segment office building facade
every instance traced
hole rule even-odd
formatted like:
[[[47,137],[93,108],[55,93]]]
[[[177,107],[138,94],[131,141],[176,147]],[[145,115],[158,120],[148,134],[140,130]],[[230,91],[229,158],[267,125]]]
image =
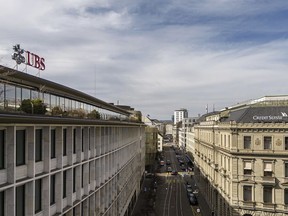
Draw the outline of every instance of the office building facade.
[[[188,118],[188,113],[187,109],[181,108],[183,109],[175,110],[174,113],[174,117],[173,115],[174,120],[174,124],[176,124],[181,121],[182,121],[183,118]]]
[[[81,215],[85,216],[96,215],[121,215],[126,216],[130,215],[140,190],[140,184],[145,168],[145,126],[140,122],[129,122],[129,112],[73,89],[33,76],[1,66],[0,71],[0,188],[0,215],[14,215],[18,216],[31,215],[43,216],[58,215]],[[31,105],[35,113],[25,113],[20,109],[22,100],[34,100],[35,98],[43,100],[47,109],[46,115],[36,114],[36,106]],[[92,119],[90,114],[94,112],[96,109],[100,116]],[[61,108],[61,115],[53,113],[55,107]]]

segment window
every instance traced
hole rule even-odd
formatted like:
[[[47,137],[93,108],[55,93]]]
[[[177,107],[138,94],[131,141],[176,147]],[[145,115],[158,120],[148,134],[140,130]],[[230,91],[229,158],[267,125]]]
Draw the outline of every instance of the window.
[[[53,205],[55,202],[55,179],[56,181],[55,175],[52,175],[50,178],[50,205]]]
[[[16,216],[25,216],[25,185],[20,186],[16,187],[16,204],[15,206]]]
[[[35,181],[35,213],[36,213],[40,212],[42,208],[41,206],[42,202],[41,204],[42,196],[42,179],[39,179]]]
[[[76,168],[73,168],[73,193],[76,192]]]
[[[4,216],[4,211],[5,213],[4,209],[5,205],[5,194],[4,193],[6,192],[3,191],[1,192],[0,193],[0,216]]]
[[[73,131],[73,152],[75,155],[76,151],[76,128],[74,128]]]
[[[285,137],[285,150],[288,150],[288,137]]]
[[[84,183],[84,165],[82,165],[81,170],[82,171],[81,176],[81,186],[83,189]]]
[[[35,161],[37,162],[42,161],[42,129],[36,129],[35,136],[36,136],[35,145]]]
[[[63,198],[66,198],[67,194],[66,193],[66,185],[67,175],[66,177],[67,173],[66,171],[63,171]]]
[[[244,136],[244,149],[251,149],[251,136]]]
[[[25,157],[26,149],[25,145],[26,141],[26,134],[25,130],[17,130],[16,133],[16,164],[17,166],[24,165],[25,163]]]
[[[0,109],[3,110],[4,108],[4,103],[5,105],[4,101],[5,103],[4,96],[5,88],[4,90],[5,86],[3,82],[2,84],[0,81]]]
[[[63,129],[63,156],[66,156],[67,154],[67,129],[65,129],[67,128]]]
[[[244,175],[251,175],[252,173],[252,165],[251,161],[244,161]]]
[[[84,150],[84,129],[82,127],[81,141],[82,139],[82,153]]]
[[[272,203],[272,193],[273,189],[272,186],[264,186],[263,189],[263,202],[266,203]]]
[[[91,150],[91,146],[90,133],[90,128],[88,128],[88,144],[89,150]]]
[[[15,86],[6,84],[5,94],[6,99],[5,108],[9,110],[15,110],[16,104],[16,88]]]
[[[272,137],[268,136],[270,137],[266,136],[264,138],[264,149],[272,149]]]
[[[246,201],[252,201],[252,186],[243,186],[243,200]]]
[[[284,201],[285,205],[288,205],[288,188],[285,188],[284,191]]]
[[[288,161],[286,162],[285,163],[285,172],[284,170],[285,174],[285,177],[288,177]]]
[[[56,131],[57,130],[53,129],[51,131],[51,159],[55,158],[56,156]]]
[[[5,130],[0,130],[0,169],[4,169],[5,167]]]
[[[272,162],[264,162],[264,176],[272,176]]]

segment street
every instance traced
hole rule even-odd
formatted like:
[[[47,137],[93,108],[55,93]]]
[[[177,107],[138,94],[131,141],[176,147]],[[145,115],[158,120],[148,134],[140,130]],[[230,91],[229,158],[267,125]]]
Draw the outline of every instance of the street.
[[[150,177],[144,180],[144,185],[133,213],[134,216],[141,216],[139,215],[148,216],[191,216],[211,215],[204,200],[200,196],[197,185],[194,181],[193,176],[193,172],[191,171],[192,165],[183,153],[178,149],[171,146],[165,146],[161,155],[155,165],[155,172],[152,178]],[[189,202],[189,196],[194,196],[197,202],[198,203]],[[187,188],[190,187],[191,189],[190,193],[187,193]],[[190,169],[187,169],[189,165]],[[195,195],[191,195],[192,192]]]

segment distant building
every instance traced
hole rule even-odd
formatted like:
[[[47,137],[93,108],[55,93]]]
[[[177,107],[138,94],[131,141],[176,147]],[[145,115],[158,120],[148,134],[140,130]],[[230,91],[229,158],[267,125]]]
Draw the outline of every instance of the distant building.
[[[172,122],[170,123],[171,122],[165,124],[165,134],[168,135],[168,134],[172,135],[173,133],[173,123]]]
[[[187,151],[187,146],[188,140],[187,142],[188,136],[188,135],[191,131],[193,129],[191,129],[194,125],[198,118],[199,117],[190,117],[188,118],[183,118],[182,121],[181,127],[179,127],[179,134],[178,139],[179,147],[185,151]]]
[[[162,152],[163,150],[163,142],[164,144],[163,135],[160,133],[158,133],[158,135],[157,140],[158,138],[157,148],[158,152]]]
[[[149,127],[145,127],[145,138],[146,136],[145,147],[146,150],[145,155],[145,164],[146,170],[150,172],[150,168],[154,165],[155,160],[158,149],[158,129],[155,127],[147,126]]]
[[[175,110],[174,113],[174,124],[176,124],[181,121],[182,121],[183,118],[188,118],[188,113],[187,109],[181,108],[183,109]]]
[[[195,144],[194,157],[196,181],[201,191],[201,193],[214,211],[215,215],[228,216],[241,215],[250,216],[255,215],[278,216],[283,216],[288,214],[288,96],[268,96],[255,100],[249,101],[226,108],[218,112],[209,113],[202,116],[194,126]]]

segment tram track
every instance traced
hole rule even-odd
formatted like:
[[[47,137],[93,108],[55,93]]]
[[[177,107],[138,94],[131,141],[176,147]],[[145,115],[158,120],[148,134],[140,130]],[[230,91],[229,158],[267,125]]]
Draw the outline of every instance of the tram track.
[[[163,208],[163,216],[184,216],[183,212],[182,199],[182,191],[184,187],[183,181],[181,177],[177,175],[178,176],[172,176],[168,173],[166,176],[166,183],[167,183],[166,187],[166,191]],[[171,166],[173,170],[178,170],[177,167],[177,163],[174,156],[174,151],[168,151],[166,157],[168,160],[168,157],[171,162]]]

